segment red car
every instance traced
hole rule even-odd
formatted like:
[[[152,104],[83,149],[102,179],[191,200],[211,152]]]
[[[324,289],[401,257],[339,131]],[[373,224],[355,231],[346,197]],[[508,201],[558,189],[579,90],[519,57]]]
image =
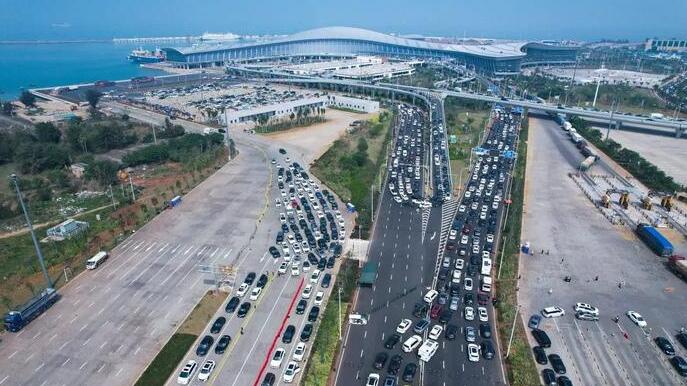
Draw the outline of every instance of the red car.
[[[430,314],[431,319],[435,319],[440,315],[443,308],[444,307],[440,304],[434,304],[431,309]]]

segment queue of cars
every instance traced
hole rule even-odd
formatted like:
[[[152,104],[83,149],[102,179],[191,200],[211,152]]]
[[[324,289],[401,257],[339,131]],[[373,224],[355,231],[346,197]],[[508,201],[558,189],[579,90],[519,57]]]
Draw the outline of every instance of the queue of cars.
[[[423,111],[414,106],[399,104],[397,108],[397,116],[395,149],[391,154],[388,166],[389,175],[388,182],[388,189],[395,202],[404,203],[417,202],[423,198],[422,171],[425,151],[423,138],[424,134],[423,126],[425,119]]]
[[[451,198],[451,193],[452,189],[451,184],[447,138],[445,132],[442,102],[429,94],[431,114],[431,137],[432,173],[433,193],[432,202],[437,205]]]

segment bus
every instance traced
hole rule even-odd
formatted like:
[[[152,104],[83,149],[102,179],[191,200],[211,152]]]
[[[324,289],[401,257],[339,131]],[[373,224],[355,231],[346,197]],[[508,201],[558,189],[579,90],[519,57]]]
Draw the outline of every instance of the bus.
[[[109,257],[108,253],[103,251],[101,251],[86,261],[86,269],[92,270],[95,269]]]

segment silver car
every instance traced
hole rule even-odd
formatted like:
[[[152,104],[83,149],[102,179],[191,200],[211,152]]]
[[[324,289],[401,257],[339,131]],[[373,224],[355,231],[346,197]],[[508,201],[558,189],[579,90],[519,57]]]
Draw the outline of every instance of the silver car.
[[[474,342],[476,341],[477,333],[475,328],[471,326],[466,326],[465,331],[465,338],[467,342]]]
[[[457,311],[460,303],[460,299],[456,296],[453,296],[451,299],[450,305],[450,309],[454,311]]]

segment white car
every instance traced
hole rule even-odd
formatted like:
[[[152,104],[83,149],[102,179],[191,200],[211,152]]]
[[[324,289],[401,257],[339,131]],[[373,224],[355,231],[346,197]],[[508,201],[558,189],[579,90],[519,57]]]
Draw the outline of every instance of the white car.
[[[242,297],[246,294],[249,287],[250,286],[246,283],[242,283],[238,289],[236,293],[237,296]]]
[[[309,271],[311,267],[310,263],[307,261],[303,261],[301,268],[304,272],[309,272]]]
[[[298,265],[292,265],[291,268],[291,275],[294,276],[299,276],[300,274],[300,270]]]
[[[293,353],[293,360],[299,362],[303,360],[305,354],[306,348],[306,344],[303,342],[299,342],[296,347]]]
[[[462,259],[456,259],[455,268],[455,269],[462,270],[464,267],[464,260]]]
[[[468,244],[468,237],[467,235],[463,235],[461,238],[461,244],[466,245]]]
[[[464,205],[460,205],[458,210],[461,214],[462,213],[466,211],[466,206]]]
[[[292,383],[296,375],[300,372],[300,368],[298,364],[294,361],[290,361],[292,362],[289,362],[283,375],[283,379],[285,383]]]
[[[403,334],[408,331],[408,330],[413,322],[409,319],[402,319],[398,326],[397,327],[396,332],[400,334]]]
[[[315,296],[314,301],[314,305],[319,306],[321,305],[323,301],[324,293],[323,291],[318,291]]]
[[[629,319],[635,324],[640,327],[646,327],[647,323],[639,313],[631,310],[626,313]]]
[[[449,240],[455,240],[457,236],[458,233],[457,230],[453,229],[451,229],[449,233]]]
[[[418,335],[414,335],[409,338],[403,343],[402,348],[404,352],[409,353],[415,350],[422,342],[422,338]]]
[[[494,239],[494,235],[492,234],[487,234],[486,237],[486,242],[491,243],[493,243]]]
[[[286,274],[288,267],[288,263],[286,262],[282,262],[279,267],[278,269],[278,273],[281,274]]]
[[[320,271],[317,269],[315,269],[312,273],[310,277],[310,282],[314,284],[317,284],[319,280],[320,276]]]
[[[188,384],[194,373],[197,367],[197,362],[193,360],[189,360],[185,366],[182,369],[177,379],[177,383],[184,385]]]
[[[464,316],[466,320],[470,321],[474,320],[474,308],[470,306],[466,306],[464,312]]]
[[[370,373],[368,376],[365,386],[378,386],[379,384],[380,377],[378,374],[374,373]]]
[[[296,254],[300,254],[301,252],[301,248],[299,244],[297,243],[296,242],[293,246],[294,253]]]
[[[486,307],[478,307],[478,312],[479,320],[482,322],[487,322],[488,320],[488,315]]]
[[[304,253],[310,252],[310,248],[307,242],[306,241],[302,241],[304,242],[301,242],[301,249],[302,249]]]
[[[591,314],[597,316],[599,315],[599,309],[595,307],[585,303],[576,303],[574,307],[574,311],[578,313],[584,313]]]
[[[197,378],[201,381],[207,381],[209,378],[216,365],[214,361],[212,360],[206,360],[203,364],[198,374]]]
[[[472,362],[478,362],[479,360],[479,347],[477,344],[473,343],[469,343],[467,346],[468,359]]]
[[[560,307],[556,306],[552,306],[542,309],[541,314],[546,318],[551,318],[563,316],[565,315],[565,310]]]
[[[443,331],[443,327],[440,325],[437,325],[433,326],[429,333],[429,338],[434,340],[438,340],[440,336]]]
[[[261,287],[255,287],[251,292],[251,294],[249,298],[252,301],[257,301],[261,293],[262,289]]]
[[[302,298],[305,299],[309,299],[311,295],[312,291],[312,287],[313,288],[311,284],[309,284],[303,289],[302,294]]]
[[[281,207],[281,200],[279,199],[275,199],[275,206],[277,207]]]
[[[464,281],[464,289],[467,291],[471,291],[473,288],[473,282],[472,278],[466,277]]]
[[[274,353],[270,363],[270,367],[274,368],[278,368],[280,367],[285,356],[286,351],[282,348],[281,347],[276,349]]]
[[[457,284],[459,284],[461,280],[462,271],[458,270],[459,269],[455,269],[453,270],[452,279],[452,283]]]

